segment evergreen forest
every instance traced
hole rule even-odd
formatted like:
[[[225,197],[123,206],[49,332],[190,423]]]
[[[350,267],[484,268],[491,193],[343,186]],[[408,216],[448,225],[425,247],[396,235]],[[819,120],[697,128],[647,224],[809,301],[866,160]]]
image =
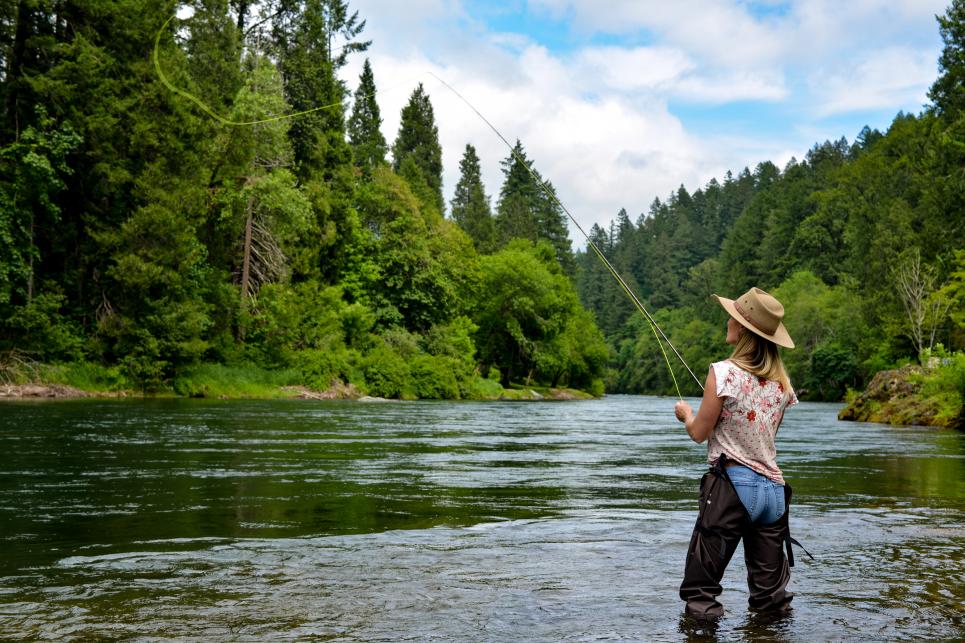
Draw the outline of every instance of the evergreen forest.
[[[95,390],[126,390],[194,396],[255,395],[287,385],[322,391],[341,386],[382,398],[494,399],[520,388],[570,388],[589,392],[672,393],[674,385],[649,326],[592,252],[574,248],[550,177],[542,176],[520,140],[504,159],[481,159],[469,141],[462,150],[442,150],[432,103],[422,84],[412,88],[394,141],[385,140],[374,69],[366,59],[354,90],[338,76],[351,57],[366,56],[365,21],[345,0],[197,0],[190,17],[173,19],[161,36],[157,57],[167,79],[227,120],[255,125],[227,125],[163,84],[153,64],[155,36],[166,20],[187,5],[140,0],[10,0],[0,11],[0,380],[40,379]],[[767,160],[690,191],[684,187],[650,204],[626,204],[609,226],[591,229],[591,240],[608,256],[702,380],[709,362],[726,357],[723,312],[708,295],[735,297],[755,284],[782,300],[797,348],[784,354],[795,385],[808,399],[838,400],[886,367],[936,358],[957,365],[965,389],[965,87],[965,0],[955,0],[937,24],[945,44],[927,106],[918,114],[898,114],[886,132],[865,128],[854,139],[823,142],[781,169]],[[462,154],[452,200],[443,199],[442,154]],[[482,183],[482,164],[501,162],[503,182],[494,193]],[[700,391],[681,365],[672,362],[685,395]],[[328,106],[287,120],[274,117]]]

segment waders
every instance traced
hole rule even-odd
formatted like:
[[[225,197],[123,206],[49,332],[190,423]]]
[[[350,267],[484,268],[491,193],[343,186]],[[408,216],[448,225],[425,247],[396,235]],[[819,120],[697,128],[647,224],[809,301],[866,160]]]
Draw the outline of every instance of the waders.
[[[721,456],[715,466],[702,477],[700,484],[699,514],[693,532],[686,560],[684,578],[678,595],[687,602],[686,613],[697,618],[715,618],[723,615],[723,606],[715,599],[723,590],[720,581],[739,542],[743,537],[750,607],[759,610],[788,610],[793,596],[786,588],[790,578],[790,567],[794,564],[791,543],[799,544],[790,537],[788,518],[792,491],[790,485],[784,485],[785,513],[775,522],[765,525],[753,524],[726,471],[725,456]]]

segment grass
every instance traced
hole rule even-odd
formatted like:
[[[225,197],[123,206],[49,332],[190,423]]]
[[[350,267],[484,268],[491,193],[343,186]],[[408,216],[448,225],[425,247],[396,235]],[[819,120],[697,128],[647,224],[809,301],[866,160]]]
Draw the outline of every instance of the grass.
[[[200,398],[259,398],[268,399],[290,397],[291,393],[284,390],[285,386],[301,385],[301,373],[295,369],[271,370],[252,365],[238,366],[230,366],[210,363],[198,365],[187,370],[172,381],[173,392],[180,396]]]

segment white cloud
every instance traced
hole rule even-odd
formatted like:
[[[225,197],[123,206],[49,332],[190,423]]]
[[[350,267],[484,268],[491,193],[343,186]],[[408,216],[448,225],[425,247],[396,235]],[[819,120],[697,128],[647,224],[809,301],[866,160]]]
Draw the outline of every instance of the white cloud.
[[[887,108],[911,103],[921,105],[927,103],[927,90],[934,78],[936,63],[933,57],[926,52],[914,51],[901,46],[886,49],[864,52],[857,59],[844,61],[834,70],[813,73],[809,80],[816,97],[816,113],[821,116],[852,111]]]
[[[575,57],[576,73],[579,77],[589,79],[596,84],[608,89],[627,92],[646,90],[665,90],[673,86],[674,81],[678,80],[685,74],[695,69],[696,65],[683,51],[674,48],[650,47],[622,48],[613,46],[606,47],[591,47],[580,50]]]
[[[663,199],[681,183],[694,190],[714,178],[770,158],[781,168],[793,155],[800,159],[814,142],[854,132],[828,131],[816,118],[868,109],[915,109],[935,75],[937,31],[933,16],[944,11],[944,0],[871,1],[795,0],[783,11],[756,17],[746,0],[701,0],[674,2],[615,0],[602,7],[596,0],[529,0],[529,5],[548,17],[561,17],[587,43],[594,34],[619,36],[633,45],[590,45],[561,52],[550,51],[526,33],[494,33],[455,0],[415,0],[404,3],[375,0],[353,0],[350,7],[368,20],[363,36],[374,40],[369,54],[378,86],[384,133],[390,145],[397,133],[399,113],[420,80],[431,96],[443,150],[445,195],[448,202],[458,177],[458,165],[466,143],[474,144],[481,159],[485,185],[495,204],[502,181],[500,162],[509,154],[505,146],[467,106],[425,72],[436,72],[474,104],[512,144],[518,137],[542,174],[555,185],[561,199],[587,230],[593,223],[607,224],[623,206],[634,219],[656,197]],[[705,109],[738,101],[784,106],[795,120],[784,127],[770,127],[771,135],[699,135],[669,107],[677,102]],[[363,58],[356,55],[342,75],[354,89]]]

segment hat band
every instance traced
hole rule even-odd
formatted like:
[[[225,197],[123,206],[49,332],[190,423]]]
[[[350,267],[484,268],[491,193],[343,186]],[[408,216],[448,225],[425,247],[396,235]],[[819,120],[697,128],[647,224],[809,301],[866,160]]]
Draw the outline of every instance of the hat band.
[[[744,310],[739,301],[734,301],[734,307],[741,315],[747,321],[759,330],[772,336],[777,329],[777,326],[770,330],[764,328]]]

